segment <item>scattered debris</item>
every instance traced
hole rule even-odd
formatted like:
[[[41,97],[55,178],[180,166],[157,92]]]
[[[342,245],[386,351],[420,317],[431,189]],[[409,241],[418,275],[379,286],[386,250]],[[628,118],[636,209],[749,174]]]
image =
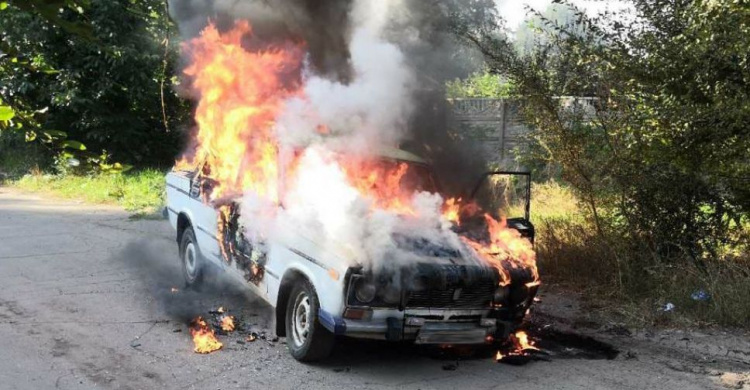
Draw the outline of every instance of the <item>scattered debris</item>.
[[[721,375],[720,380],[721,385],[726,388],[733,389],[746,389],[750,388],[750,374],[735,373],[731,372],[727,372]]]
[[[667,303],[659,309],[664,312],[670,312],[674,310],[675,309],[675,305],[672,303]]]
[[[711,297],[709,293],[704,290],[700,289],[702,290],[698,290],[694,291],[691,295],[691,299],[695,301],[706,301],[710,300]]]
[[[619,355],[619,351],[610,344],[598,340],[590,336],[574,332],[560,330],[546,324],[532,326],[529,331],[534,337],[536,347],[543,351],[544,355],[557,359],[605,359],[609,360],[614,359]],[[619,332],[616,328],[611,331],[614,333]]]
[[[347,366],[348,367],[338,367],[333,369],[334,372],[350,372],[351,368]]]
[[[442,367],[443,370],[449,371],[453,371],[457,370],[458,366],[458,365],[457,361],[455,364],[453,363],[444,364]]]
[[[551,361],[549,357],[546,356],[546,352],[542,351],[530,351],[523,354],[518,354],[502,356],[496,361],[506,364],[513,365],[524,365],[532,361]]]

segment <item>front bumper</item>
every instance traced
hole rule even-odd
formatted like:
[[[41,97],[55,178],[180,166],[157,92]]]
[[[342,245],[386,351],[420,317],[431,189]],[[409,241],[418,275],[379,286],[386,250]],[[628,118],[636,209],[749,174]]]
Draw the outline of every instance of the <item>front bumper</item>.
[[[490,343],[496,339],[506,339],[515,329],[515,323],[487,317],[481,314],[472,313],[463,316],[470,319],[436,319],[434,313],[425,313],[419,312],[407,313],[396,311],[382,311],[369,320],[353,320],[335,316],[321,309],[319,313],[319,321],[327,329],[337,335],[343,335],[351,337],[397,341],[407,340],[420,344],[477,344]],[[452,318],[448,314],[443,318]],[[463,317],[459,314],[453,317]]]

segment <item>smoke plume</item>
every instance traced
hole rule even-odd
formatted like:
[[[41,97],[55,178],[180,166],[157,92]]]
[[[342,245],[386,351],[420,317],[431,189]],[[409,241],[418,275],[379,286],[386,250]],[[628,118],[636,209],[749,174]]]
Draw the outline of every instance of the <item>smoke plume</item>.
[[[310,57],[310,65],[315,72],[329,78],[346,82],[351,76],[350,56],[347,42],[350,31],[350,13],[353,1],[348,0],[169,0],[170,14],[177,22],[183,38],[192,38],[205,28],[209,21],[214,21],[220,29],[231,27],[235,20],[248,20],[254,28],[253,42],[248,42],[249,49],[259,49],[270,47],[287,40],[306,42]]]

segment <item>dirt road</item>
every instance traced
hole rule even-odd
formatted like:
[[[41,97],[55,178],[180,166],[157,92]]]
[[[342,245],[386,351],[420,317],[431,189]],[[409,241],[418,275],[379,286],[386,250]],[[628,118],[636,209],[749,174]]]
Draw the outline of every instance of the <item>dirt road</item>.
[[[634,333],[614,327],[587,328],[575,323],[575,301],[547,294],[535,315],[537,324],[556,337],[568,331],[589,336],[610,344],[620,352],[610,360],[566,344],[564,337],[547,361],[537,361],[521,366],[498,364],[484,354],[459,357],[413,346],[347,340],[340,343],[329,361],[315,365],[300,365],[289,356],[283,340],[246,342],[238,334],[222,338],[225,348],[211,355],[194,354],[185,320],[191,310],[207,311],[221,305],[232,308],[248,327],[259,330],[269,329],[269,307],[242,292],[192,294],[169,291],[179,275],[174,234],[165,220],[134,220],[117,208],[46,199],[0,187],[0,379],[0,389],[181,388],[219,389],[236,388],[363,388],[466,389],[489,388],[566,389],[664,389],[743,388],[750,365],[750,345],[747,338],[737,334],[660,332]]]

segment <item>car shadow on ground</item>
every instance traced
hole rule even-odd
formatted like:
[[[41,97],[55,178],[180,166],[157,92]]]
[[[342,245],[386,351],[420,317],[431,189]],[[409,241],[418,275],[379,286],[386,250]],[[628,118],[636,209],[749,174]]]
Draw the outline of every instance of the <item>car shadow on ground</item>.
[[[339,366],[354,367],[376,363],[380,364],[397,365],[403,363],[412,362],[416,359],[426,359],[438,361],[439,363],[449,365],[461,360],[483,360],[492,359],[497,349],[490,346],[478,345],[480,346],[419,345],[412,342],[395,342],[380,340],[358,339],[339,337],[332,354],[328,359],[319,364],[325,366]],[[446,370],[451,368],[447,365]]]

